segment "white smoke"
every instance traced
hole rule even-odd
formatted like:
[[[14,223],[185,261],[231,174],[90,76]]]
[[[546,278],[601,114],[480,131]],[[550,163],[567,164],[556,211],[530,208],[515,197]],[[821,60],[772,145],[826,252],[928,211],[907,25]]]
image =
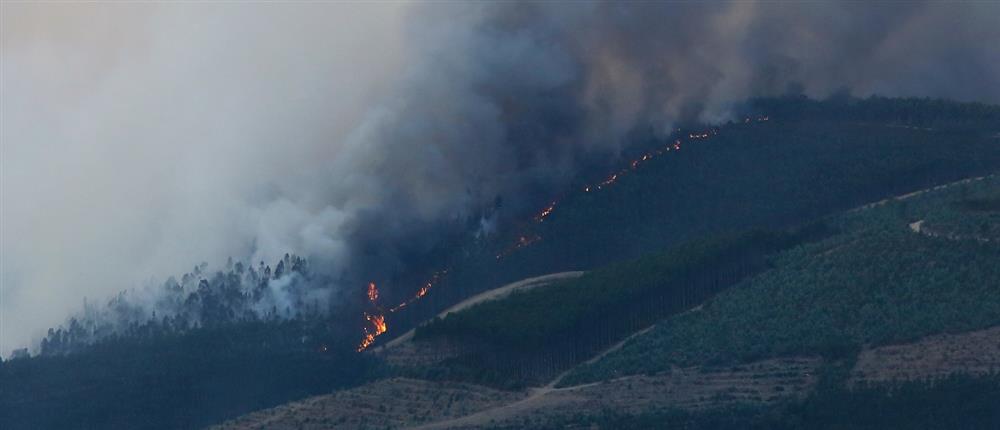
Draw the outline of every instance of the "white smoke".
[[[350,215],[327,204],[325,192],[338,179],[331,167],[350,132],[390,84],[407,58],[401,37],[405,7],[397,5],[270,4],[145,4],[81,3],[3,4],[3,89],[2,290],[0,300],[0,354],[28,344],[79,307],[85,296],[100,303],[116,292],[145,282],[148,278],[183,273],[200,260],[221,264],[229,255],[271,263],[290,250],[339,262],[347,259],[338,231]]]

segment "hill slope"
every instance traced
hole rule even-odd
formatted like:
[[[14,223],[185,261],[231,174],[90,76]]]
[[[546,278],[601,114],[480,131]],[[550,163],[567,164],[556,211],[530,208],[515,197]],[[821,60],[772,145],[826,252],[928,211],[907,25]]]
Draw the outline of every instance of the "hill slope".
[[[450,269],[425,299],[392,317],[394,327],[386,337],[398,335],[462,299],[517,280],[548,273],[589,269],[658,252],[684,242],[709,235],[755,228],[785,228],[881,199],[1000,170],[1000,110],[995,107],[909,99],[874,99],[819,102],[794,98],[755,101],[748,109],[754,119],[715,127],[691,126],[672,136],[635,133],[634,142],[615,167],[584,171],[564,194],[537,203],[547,216],[502,231],[497,240],[489,242],[461,241],[443,242],[428,270]],[[683,145],[632,168],[630,162],[661,148],[670,148],[678,138]],[[614,183],[599,189],[594,185],[609,179],[609,172],[616,172]],[[392,290],[412,294],[405,282],[397,282]],[[424,274],[415,275],[411,285],[419,286]],[[756,121],[767,114],[769,121]]]
[[[487,241],[466,236],[445,239],[383,288],[386,299],[394,303],[412,298],[432,272],[450,269],[424,298],[389,317],[389,330],[375,345],[386,342],[471,296],[520,279],[561,271],[590,270],[664,252],[720,234],[756,228],[778,231],[863,204],[964,178],[1000,170],[1000,108],[929,100],[887,99],[812,101],[794,97],[751,102],[744,112],[753,119],[712,127],[689,125],[670,137],[637,129],[614,169],[585,169],[563,195],[538,197],[538,209],[547,208],[546,216],[508,226]],[[293,321],[224,322],[212,328],[191,328],[182,332],[146,333],[149,324],[135,324],[136,331],[82,351],[0,364],[0,410],[9,428],[57,428],[72,423],[90,427],[169,427],[201,425],[237,416],[249,411],[370,381],[385,374],[378,357],[352,353],[360,336],[361,308],[324,316],[305,316]],[[901,246],[919,246],[947,257],[950,248],[917,240],[974,238],[978,242],[995,234],[991,209],[996,196],[982,195],[937,213],[907,214],[899,232],[888,227],[878,230]],[[533,378],[510,377],[511,386],[546,383],[563,369],[585,360],[662,315],[637,318],[606,318],[588,331],[601,341],[568,354],[566,360],[537,361],[533,349],[522,350],[524,370],[470,378],[459,366],[402,370],[403,375],[495,383],[503,375],[535,373]],[[791,351],[810,351],[836,357],[840,351],[853,352],[858,342],[896,341],[906,336],[888,329],[868,330],[843,326],[825,333],[841,343],[772,340],[743,359],[765,359]],[[638,337],[623,349],[573,374],[581,380],[602,380],[609,366],[645,342]],[[690,351],[690,364],[710,356],[727,363],[743,355],[708,342]],[[629,161],[676,143],[680,138],[682,145],[633,168]],[[980,327],[988,321],[982,314],[962,325],[950,319],[933,328]],[[992,273],[977,270],[957,274],[941,269],[926,276],[965,276],[963,282]],[[922,239],[906,236],[908,225],[923,220]],[[791,264],[793,257],[766,257],[762,264]],[[586,192],[584,187],[608,181],[610,172],[622,173],[606,186]],[[688,316],[678,318],[694,330],[704,321]],[[754,282],[784,293],[777,280]],[[212,303],[225,305],[226,291],[218,291]],[[527,332],[523,340],[554,339]],[[881,320],[880,311],[866,315],[873,324]],[[600,331],[606,322],[622,323],[617,328]],[[119,384],[124,374],[135,384]],[[660,337],[665,333],[654,329],[647,335]],[[721,279],[700,278],[705,285]],[[171,351],[170,360],[163,360],[163,351]],[[712,294],[687,302],[694,305]],[[924,307],[927,297],[915,298]],[[503,337],[518,340],[517,332]],[[923,325],[928,318],[910,320]],[[968,246],[961,252],[980,252]],[[740,279],[726,279],[726,287]],[[838,262],[846,269],[849,258]]]
[[[822,354],[845,354],[865,346],[902,342],[936,333],[968,331],[1000,325],[1000,243],[958,238],[937,237],[911,231],[910,223],[967,199],[1000,191],[1000,183],[995,177],[933,191],[833,219],[844,232],[828,239],[786,253],[776,260],[776,268],[731,289],[698,312],[669,320],[617,352],[567,378],[567,383],[597,380],[603,375],[632,374],[668,369],[672,365],[689,365],[693,363],[731,364],[778,356]],[[961,220],[981,214],[971,213],[954,217]]]
[[[1000,283],[1000,242],[922,234],[908,228],[913,221],[937,213],[939,229],[957,229],[974,219],[992,229],[999,218],[983,214],[976,204],[1000,192],[1000,177],[987,177],[888,200],[825,220],[839,232],[821,240],[778,253],[773,268],[747,279],[691,311],[669,317],[614,350],[576,368],[542,388],[526,390],[499,404],[468,406],[468,416],[421,420],[419,411],[398,425],[424,425],[420,428],[543,428],[598,425],[610,428],[658,428],[669,423],[691,427],[747,427],[755,424],[770,428],[814,428],[826,426],[877,427],[911,424],[929,427],[951,423],[986,426],[1000,422],[992,406],[992,396],[1000,390],[1000,381],[991,375],[1000,367]],[[511,296],[488,304],[497,312],[522,313],[522,298]],[[301,414],[284,414],[284,424],[310,427]],[[906,414],[916,406],[932,415],[917,420]],[[481,310],[474,306],[459,312],[467,323]],[[532,295],[561,291],[559,284],[532,290]],[[489,393],[491,388],[464,384],[464,389]],[[389,388],[375,402],[393,402]],[[259,421],[244,420],[244,428],[258,428]],[[431,389],[420,396],[436,398]]]

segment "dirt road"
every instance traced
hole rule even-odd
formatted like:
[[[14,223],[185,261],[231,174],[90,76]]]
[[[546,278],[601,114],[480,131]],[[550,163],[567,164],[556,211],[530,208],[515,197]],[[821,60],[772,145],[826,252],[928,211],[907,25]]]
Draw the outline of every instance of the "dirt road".
[[[526,279],[516,282],[476,295],[448,308],[437,315],[442,318],[448,314],[460,311],[478,303],[500,298],[518,290],[526,290],[564,280],[576,278],[586,273],[582,271],[570,271],[545,275]],[[407,341],[413,337],[414,333],[414,329],[412,329],[402,335],[381,346],[376,347],[371,351],[378,353]]]

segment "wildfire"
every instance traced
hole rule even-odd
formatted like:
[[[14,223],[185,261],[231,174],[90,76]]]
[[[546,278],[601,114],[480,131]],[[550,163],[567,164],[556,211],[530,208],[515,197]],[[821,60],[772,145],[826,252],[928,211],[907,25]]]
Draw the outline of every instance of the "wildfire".
[[[376,283],[372,281],[368,283],[367,290],[367,296],[369,301],[378,313],[374,314],[364,313],[365,319],[373,327],[363,327],[364,336],[357,349],[358,352],[364,351],[373,343],[376,337],[388,331],[384,316],[381,311],[381,309],[378,305],[379,293]]]
[[[422,285],[422,286],[412,298],[390,309],[389,312],[395,312],[424,297],[430,290],[435,285],[439,282],[441,278],[447,274],[449,270],[445,269],[434,273],[429,280]]]
[[[366,295],[376,312],[364,314],[367,324],[363,329],[364,335],[357,349],[358,353],[363,351],[373,344],[377,337],[387,332],[388,328],[383,308],[378,305],[379,293],[375,282],[369,282]],[[626,168],[610,175],[596,184],[584,186],[583,191],[589,193],[597,190],[601,190],[614,184],[623,176],[629,172],[637,170],[643,164],[656,157],[672,151],[679,151],[684,143],[683,139],[677,139],[659,148],[646,153],[628,163]],[[413,297],[387,310],[391,313],[406,307],[425,296],[450,270],[446,269],[434,273],[429,280],[422,285]],[[495,256],[497,260],[501,260],[516,251],[531,245],[541,240],[541,236],[534,234],[521,234],[513,244]],[[689,141],[707,140],[711,137],[720,134],[718,129],[713,128],[699,132],[691,132],[686,136]],[[541,223],[553,213],[559,201],[554,199],[533,218],[534,222]],[[764,115],[753,117],[745,117],[744,123],[769,121],[769,117]]]
[[[552,201],[549,205],[542,210],[538,215],[536,215],[534,219],[538,222],[542,222],[548,216],[553,212],[557,203],[556,201]]]
[[[624,171],[612,174],[604,180],[598,183],[594,188],[598,190],[602,189],[615,183],[618,179],[624,172]],[[587,188],[590,189],[589,185]]]
[[[514,252],[519,249],[529,246],[534,243],[541,240],[541,237],[533,234],[534,235],[521,235],[514,244],[509,247],[500,253],[496,255],[496,259],[500,260]]]
[[[375,329],[374,335],[377,336],[387,331],[387,325],[383,315],[379,314],[380,315],[366,315],[366,317]]]
[[[615,184],[618,180],[629,172],[637,170],[643,164],[658,156],[663,155],[671,151],[679,151],[685,141],[679,138],[661,147],[646,153],[628,162],[627,167],[611,174],[603,180],[593,185],[585,185],[581,191],[588,193],[606,188]],[[528,246],[542,238],[536,235],[532,236],[521,235],[514,244],[496,255],[496,259],[500,260],[517,250]],[[687,139],[691,141],[706,140],[720,133],[717,128],[710,128],[699,132],[691,132],[687,133]],[[535,222],[543,222],[554,210],[559,200],[554,200],[533,218]],[[755,121],[760,122],[769,120],[767,116],[758,116]],[[753,118],[747,117],[745,122],[750,123]]]
[[[371,325],[371,331],[368,326],[364,328],[364,336],[356,351],[361,352],[368,348],[375,340],[375,338],[387,331],[387,325],[385,321],[384,315],[380,314],[370,315],[372,314],[365,313],[365,318]]]
[[[386,332],[388,328],[385,316],[384,308],[378,305],[379,293],[375,282],[369,282],[367,290],[368,299],[375,309],[371,314],[367,312],[364,313],[365,318],[369,325],[363,328],[363,338],[357,348],[358,353],[366,350],[375,340],[379,336]],[[414,296],[408,300],[388,309],[390,313],[397,311],[424,297],[430,290],[435,285],[450,271],[446,269],[434,273],[430,279],[425,283],[422,286]]]

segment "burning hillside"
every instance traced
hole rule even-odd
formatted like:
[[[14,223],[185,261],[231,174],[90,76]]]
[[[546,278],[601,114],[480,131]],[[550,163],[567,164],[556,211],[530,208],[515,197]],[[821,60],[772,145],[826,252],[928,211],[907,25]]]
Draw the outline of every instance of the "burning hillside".
[[[679,151],[689,142],[706,141],[720,133],[719,128],[710,128],[700,131],[687,133],[686,137],[678,138],[658,148],[647,152],[625,163],[625,167],[611,174],[595,184],[585,186],[581,191],[588,193],[603,190],[612,186],[623,177],[647,164],[651,161],[666,154]],[[388,328],[385,316],[387,312],[378,303],[379,293],[375,282],[369,282],[367,289],[367,295],[372,311],[363,313],[366,323],[363,329],[363,338],[357,348],[357,352],[362,352],[372,345],[377,337],[387,332]],[[516,240],[496,254],[496,261],[500,261],[518,251],[541,241],[542,236],[531,232],[523,232],[517,236]],[[428,281],[423,284],[411,298],[388,309],[389,313],[399,311],[426,296],[429,292],[450,270],[446,269],[434,273]],[[542,223],[553,215],[561,199],[554,199],[530,219],[532,224]],[[769,121],[769,116],[762,115],[753,117],[744,117],[743,124]]]

